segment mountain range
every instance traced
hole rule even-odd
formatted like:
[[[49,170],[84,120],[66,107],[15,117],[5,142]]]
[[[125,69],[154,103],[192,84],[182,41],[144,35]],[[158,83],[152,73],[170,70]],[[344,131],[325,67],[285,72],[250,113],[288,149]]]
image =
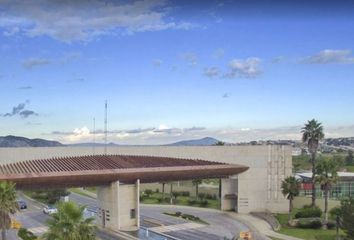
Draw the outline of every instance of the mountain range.
[[[57,141],[51,141],[37,138],[35,139],[31,139],[23,137],[9,135],[9,136],[0,137],[0,147],[51,147],[66,146],[61,143]]]
[[[88,142],[84,143],[68,144],[63,144],[57,141],[51,141],[43,139],[35,138],[37,139],[31,139],[23,137],[17,136],[13,136],[9,135],[9,136],[0,137],[0,147],[61,147],[65,146],[82,147],[102,147],[105,145],[102,143],[96,143]],[[219,140],[209,137],[204,137],[206,138],[198,139],[181,141],[169,144],[165,144],[164,146],[206,146],[215,145]],[[129,146],[127,145],[122,145],[116,144],[111,142],[106,145],[112,147],[117,146]]]

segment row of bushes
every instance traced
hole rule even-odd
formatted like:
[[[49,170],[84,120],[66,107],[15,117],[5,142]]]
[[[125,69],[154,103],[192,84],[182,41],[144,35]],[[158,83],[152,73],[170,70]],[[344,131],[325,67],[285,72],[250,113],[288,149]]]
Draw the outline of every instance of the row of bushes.
[[[187,220],[196,221],[200,221],[200,218],[196,216],[190,214],[186,214],[181,212],[170,213],[166,212],[164,214],[177,217],[180,217]]]
[[[304,208],[300,209],[295,215],[295,218],[316,218],[321,217],[322,213],[322,211],[319,207],[315,206],[315,207],[305,205]]]
[[[215,200],[217,199],[217,195],[215,194],[203,193],[199,193],[198,196],[198,198],[202,199]],[[188,197],[190,196],[190,192],[188,191],[173,191],[172,193],[172,197],[173,195],[176,199],[179,196]],[[154,193],[154,191],[150,189],[147,189],[141,194],[149,197]],[[155,193],[159,193],[159,189],[156,189]]]
[[[299,218],[296,226],[300,228],[304,228],[307,229],[309,228],[314,229],[318,229],[322,227],[323,225],[321,218],[317,217],[313,218]],[[335,228],[336,224],[334,222],[330,221],[325,225],[327,225],[327,229],[331,229]]]
[[[207,206],[209,202],[208,201],[204,199],[200,199],[200,200],[190,198],[189,200],[188,198],[188,204],[191,205],[198,205],[202,207],[206,207]]]

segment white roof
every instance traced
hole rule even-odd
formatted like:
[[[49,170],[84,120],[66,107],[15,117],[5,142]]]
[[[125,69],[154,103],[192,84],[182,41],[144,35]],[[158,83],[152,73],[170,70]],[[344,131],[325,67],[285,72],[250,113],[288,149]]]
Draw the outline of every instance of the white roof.
[[[304,172],[302,173],[296,173],[295,176],[297,178],[311,178],[312,176],[312,172]],[[338,176],[341,177],[354,177],[354,172],[338,172]]]

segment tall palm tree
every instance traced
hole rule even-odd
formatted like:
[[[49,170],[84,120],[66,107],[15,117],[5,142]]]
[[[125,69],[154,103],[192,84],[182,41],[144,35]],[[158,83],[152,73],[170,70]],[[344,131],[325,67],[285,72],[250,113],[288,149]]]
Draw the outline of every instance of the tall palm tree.
[[[16,193],[15,184],[10,182],[4,181],[0,181],[0,223],[2,240],[6,240],[6,233],[7,229],[9,229],[11,225],[11,219],[10,214],[14,212],[18,209],[18,205],[16,199]]]
[[[338,176],[337,172],[339,167],[337,162],[331,159],[323,159],[317,164],[316,169],[316,182],[320,184],[323,191],[324,191],[325,203],[325,207],[324,211],[325,215],[325,223],[329,222],[328,221],[328,202],[329,192],[333,184],[337,183]]]
[[[318,150],[319,144],[319,143],[324,137],[323,127],[321,123],[314,119],[308,121],[302,129],[302,138],[303,142],[306,142],[308,146],[308,149],[311,155],[312,173],[312,204],[313,208],[315,206],[316,198],[315,175],[316,173],[316,155]]]
[[[290,222],[292,218],[293,202],[294,198],[299,195],[299,191],[300,185],[299,183],[294,176],[289,176],[283,180],[281,186],[282,190],[282,194],[289,200],[289,220]]]
[[[95,234],[96,227],[93,222],[95,219],[91,218],[84,219],[85,206],[79,206],[73,202],[62,202],[58,204],[58,212],[54,214],[52,219],[48,220],[49,230],[44,234],[43,238],[47,240],[92,240],[96,239]]]

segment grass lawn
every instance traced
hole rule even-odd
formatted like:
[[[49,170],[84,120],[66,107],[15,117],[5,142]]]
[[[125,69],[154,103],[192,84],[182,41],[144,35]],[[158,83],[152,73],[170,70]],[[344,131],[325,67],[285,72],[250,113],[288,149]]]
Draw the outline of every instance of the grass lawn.
[[[207,199],[208,203],[206,206],[201,206],[197,203],[192,205],[187,201],[190,199],[195,199],[195,197],[179,196],[178,195],[175,205],[191,206],[218,209],[220,209],[220,201],[218,200],[211,199]],[[169,205],[170,204],[169,200],[168,202],[159,202],[158,198],[162,198],[163,194],[161,193],[153,193],[149,196],[151,197],[144,197],[141,203],[146,204],[165,204]],[[169,197],[169,194],[165,194],[165,197]]]
[[[281,229],[277,232],[287,235],[304,239],[309,240],[335,240],[336,235],[336,231],[335,229],[331,230],[317,229],[304,229],[292,227],[287,226],[288,216],[288,214],[277,214],[276,217],[282,226]],[[297,212],[296,208],[293,213],[294,216]],[[340,231],[340,234],[343,235],[343,231]]]
[[[346,166],[347,171],[352,172],[354,172],[354,166]]]
[[[72,192],[82,195],[87,197],[94,198],[92,196],[88,194],[84,191],[80,190],[82,189],[76,188],[70,188],[69,191]]]

